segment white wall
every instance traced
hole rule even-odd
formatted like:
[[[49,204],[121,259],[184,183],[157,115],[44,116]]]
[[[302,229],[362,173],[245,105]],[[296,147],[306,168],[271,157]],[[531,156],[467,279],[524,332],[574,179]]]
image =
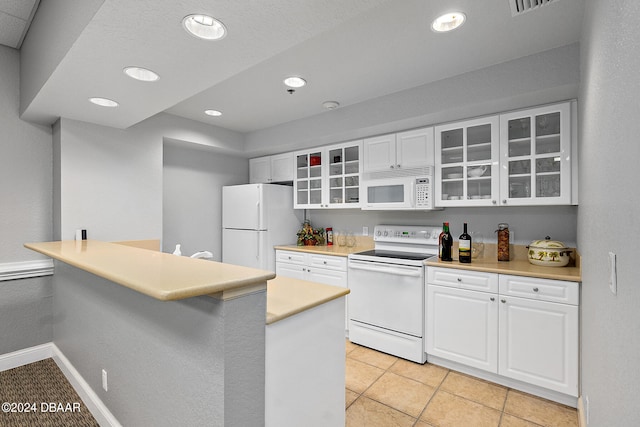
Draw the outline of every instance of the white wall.
[[[51,188],[52,162],[51,129],[30,124],[21,120],[18,115],[19,97],[19,51],[0,45],[0,127],[1,131],[0,152],[0,264],[44,258],[38,254],[23,247],[23,243],[52,240],[52,203]],[[0,282],[0,354],[6,353],[51,341],[51,290],[50,277]]]
[[[640,123],[638,119],[640,92],[640,54],[640,25],[640,3],[634,0],[586,1],[585,22],[581,45],[582,82],[579,105],[581,138],[580,163],[580,207],[578,213],[578,242],[585,259],[582,269],[582,394],[589,399],[589,426],[640,426],[640,412],[638,406],[638,393],[640,381],[640,287],[638,281],[638,249],[640,194],[637,187],[636,178],[640,156]],[[609,250],[617,255],[618,294],[609,292],[607,258]]]
[[[198,251],[209,250],[214,254],[214,260],[221,261],[222,219],[222,186],[248,183],[248,159],[199,148],[193,144],[179,144],[165,143],[163,155],[163,214],[162,247],[164,252],[173,252],[177,243],[181,244],[183,255],[189,256]]]
[[[125,130],[123,130],[62,118],[59,124],[59,136],[54,137],[54,143],[61,145],[56,151],[56,160],[59,152],[60,172],[60,187],[56,193],[56,206],[60,206],[59,222],[53,228],[61,232],[53,237],[64,240],[73,239],[75,230],[79,228],[87,229],[88,238],[108,241],[146,239],[159,239],[162,235],[162,157],[164,140],[188,142],[224,153],[242,154],[243,142],[240,134],[167,114],[159,114]]]

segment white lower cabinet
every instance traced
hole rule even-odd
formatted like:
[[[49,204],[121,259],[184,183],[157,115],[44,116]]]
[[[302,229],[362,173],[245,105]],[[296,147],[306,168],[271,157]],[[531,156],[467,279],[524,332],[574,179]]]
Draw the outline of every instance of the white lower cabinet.
[[[347,258],[342,256],[325,255],[283,250],[276,250],[276,275],[304,280],[336,286],[348,288],[347,271]],[[348,316],[345,305],[345,332],[348,327]]]
[[[579,283],[572,282],[460,270],[446,268],[428,267],[427,279],[426,351],[428,355],[443,359],[574,397],[578,396]],[[489,283],[479,292],[477,283]]]
[[[496,373],[498,363],[497,356],[498,332],[497,328],[498,314],[496,296],[492,294],[434,285],[429,285],[427,291],[427,354],[438,356],[480,369]]]

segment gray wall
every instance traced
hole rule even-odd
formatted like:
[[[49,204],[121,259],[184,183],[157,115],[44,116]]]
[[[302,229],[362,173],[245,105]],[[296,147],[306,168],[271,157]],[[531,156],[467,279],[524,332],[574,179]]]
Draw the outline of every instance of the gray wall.
[[[354,105],[340,108],[307,118],[247,134],[244,149],[253,156],[295,150],[419,127],[575,98],[579,95],[579,44],[572,44],[463,74]]]
[[[248,182],[248,160],[208,150],[204,150],[192,144],[179,144],[165,143],[163,154],[163,214],[162,247],[164,252],[173,252],[177,243],[181,244],[183,255],[189,256],[198,251],[207,250],[212,252],[216,261],[221,261],[222,193],[222,186],[227,185],[240,184]]]
[[[265,365],[264,352],[265,336],[266,293],[262,292],[224,302],[208,297],[200,297],[177,301],[159,301],[63,263],[56,262],[56,273],[54,277],[54,342],[123,426],[256,426],[264,424],[264,387]],[[102,389],[101,376],[102,368],[108,372],[108,392]]]
[[[0,264],[44,258],[24,248],[23,243],[51,240],[52,232],[51,182],[52,164],[51,129],[30,124],[21,120],[18,115],[19,97],[19,54],[17,50],[0,45],[0,242]],[[7,353],[51,341],[51,289],[50,278],[39,278],[0,282],[0,354]]]
[[[53,229],[61,231],[53,237],[64,240],[73,239],[75,230],[79,228],[87,229],[88,238],[108,241],[146,239],[160,239],[162,235],[162,209],[163,141],[189,143],[230,155],[241,155],[243,147],[242,135],[233,132],[167,114],[159,114],[125,130],[123,130],[62,118],[54,129],[55,157],[60,166],[60,180],[55,184],[56,204],[61,211],[55,213],[56,223]]]
[[[503,207],[449,208],[440,211],[422,212],[404,212],[344,210],[337,211],[321,210],[307,210],[307,217],[314,227],[333,227],[334,231],[342,230],[351,231],[357,235],[362,234],[362,226],[369,226],[369,236],[373,236],[373,226],[381,224],[420,225],[432,225],[441,227],[443,222],[449,221],[452,234],[456,239],[462,233],[463,223],[467,221],[469,232],[481,233],[485,243],[496,243],[496,231],[498,223],[508,222],[515,244],[528,244],[533,240],[543,239],[548,235],[554,239],[563,241],[566,245],[576,247],[576,217],[578,208],[574,206],[550,206],[548,207]]]
[[[578,213],[579,246],[587,262],[582,266],[582,394],[589,399],[589,426],[640,426],[640,413],[638,405],[638,385],[640,381],[640,324],[637,241],[640,230],[638,215],[640,196],[635,180],[640,156],[640,123],[638,119],[640,92],[640,54],[640,27],[636,21],[640,16],[640,5],[636,0],[586,1],[585,22],[582,40],[582,84],[579,103],[581,136],[580,164],[580,207]],[[609,250],[617,255],[618,292],[615,296],[609,291],[607,259]]]

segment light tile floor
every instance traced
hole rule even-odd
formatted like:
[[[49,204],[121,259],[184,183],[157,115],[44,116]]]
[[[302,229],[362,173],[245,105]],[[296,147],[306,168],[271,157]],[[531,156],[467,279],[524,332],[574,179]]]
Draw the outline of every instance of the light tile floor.
[[[577,411],[569,407],[437,366],[429,364],[422,365],[347,342],[346,373],[346,427],[405,427],[540,427],[553,427],[578,426]]]

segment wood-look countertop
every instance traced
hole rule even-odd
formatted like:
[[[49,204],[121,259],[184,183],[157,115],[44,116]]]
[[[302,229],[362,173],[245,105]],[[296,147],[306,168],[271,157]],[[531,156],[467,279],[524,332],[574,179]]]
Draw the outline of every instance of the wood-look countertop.
[[[347,295],[350,291],[346,288],[312,282],[280,276],[277,277],[267,282],[267,306],[266,323],[271,324],[343,296]]]
[[[176,300],[205,295],[226,297],[222,294],[253,290],[266,287],[266,281],[275,277],[273,272],[199,259],[195,259],[114,243],[91,240],[81,241],[61,241],[24,244],[28,248],[159,300]]]
[[[513,255],[511,261],[498,261],[496,249],[494,244],[487,244],[485,247],[484,255],[472,260],[471,264],[464,264],[459,262],[455,255],[452,262],[441,261],[436,258],[425,262],[427,266],[443,267],[494,273],[533,277],[547,279],[581,282],[581,270],[580,266],[581,260],[580,255],[576,254],[572,259],[568,267],[549,267],[533,265],[528,260],[526,246],[518,245],[512,245]],[[453,252],[457,254],[457,244]]]

